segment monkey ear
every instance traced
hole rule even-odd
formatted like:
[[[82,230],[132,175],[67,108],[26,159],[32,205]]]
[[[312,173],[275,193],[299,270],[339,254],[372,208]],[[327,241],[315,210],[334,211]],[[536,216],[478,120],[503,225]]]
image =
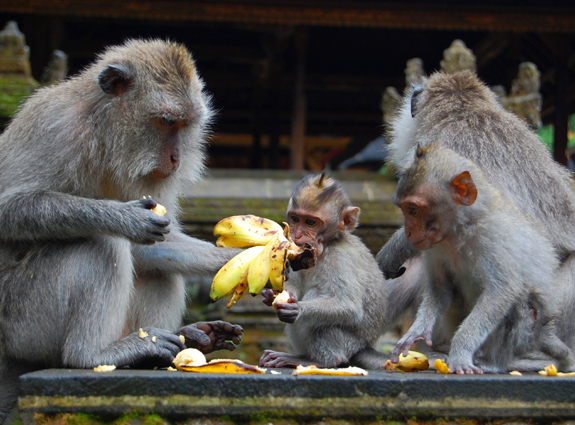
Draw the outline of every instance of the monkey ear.
[[[340,225],[342,228],[341,230],[348,232],[352,231],[357,226],[358,222],[358,218],[360,210],[359,207],[351,206],[345,209],[344,209],[341,216],[341,220]]]
[[[452,178],[450,185],[454,201],[459,205],[470,206],[475,202],[478,194],[477,189],[473,180],[469,172],[465,171],[460,174]]]
[[[132,84],[132,78],[127,67],[120,65],[109,65],[102,70],[98,77],[98,82],[105,94],[113,94],[114,96],[118,96],[126,92]]]

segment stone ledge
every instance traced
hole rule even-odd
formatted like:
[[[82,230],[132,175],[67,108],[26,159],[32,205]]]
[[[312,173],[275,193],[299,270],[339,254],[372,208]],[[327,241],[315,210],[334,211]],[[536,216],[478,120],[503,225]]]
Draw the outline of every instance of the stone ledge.
[[[535,418],[541,420],[575,418],[575,378],[552,378],[531,374],[518,377],[506,375],[464,376],[442,375],[432,372],[411,374],[379,372],[370,372],[368,377],[291,376],[291,370],[278,369],[282,374],[250,375],[203,374],[164,371],[120,370],[109,373],[96,373],[90,370],[51,369],[23,375],[19,407],[21,418],[31,418],[34,414],[85,413],[111,418],[120,416],[129,412],[152,413],[174,420],[206,416],[225,416],[243,418],[265,415],[303,420],[328,417],[344,419],[397,418]]]

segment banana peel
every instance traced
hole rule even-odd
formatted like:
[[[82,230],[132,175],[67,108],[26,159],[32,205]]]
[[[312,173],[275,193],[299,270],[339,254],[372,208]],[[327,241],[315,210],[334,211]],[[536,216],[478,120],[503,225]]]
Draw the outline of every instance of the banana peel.
[[[389,360],[384,364],[383,368],[388,371],[411,372],[425,371],[429,369],[429,362],[427,356],[421,353],[414,351],[409,351],[407,356],[400,354],[398,363],[393,363]]]
[[[439,372],[443,374],[450,374],[451,372],[448,367],[446,363],[439,359],[436,359],[434,363],[434,368]]]
[[[319,375],[342,376],[367,376],[368,372],[362,368],[349,366],[348,368],[319,368],[314,365],[304,367],[300,365],[291,373],[295,376],[308,375]]]
[[[177,369],[187,372],[206,373],[225,373],[248,374],[265,374],[265,370],[253,365],[248,364],[239,360],[231,359],[215,359],[206,364],[196,365],[176,365]]]
[[[575,372],[566,373],[558,372],[556,366],[553,364],[549,364],[551,365],[546,366],[543,371],[539,371],[538,373],[543,376],[553,376],[566,377],[570,377],[575,376]]]

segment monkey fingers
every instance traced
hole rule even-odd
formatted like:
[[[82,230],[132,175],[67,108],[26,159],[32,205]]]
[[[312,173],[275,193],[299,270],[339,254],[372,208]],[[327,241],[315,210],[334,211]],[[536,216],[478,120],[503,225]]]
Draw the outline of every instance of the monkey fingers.
[[[259,366],[264,367],[275,368],[290,367],[294,368],[303,362],[295,356],[290,355],[286,353],[269,350],[265,350],[259,362]]]
[[[166,367],[171,365],[172,361],[179,352],[185,348],[178,336],[169,331],[157,328],[148,327],[139,332],[132,333],[128,338],[138,341],[139,344],[145,343],[145,350],[142,357],[134,362],[130,367],[139,368]]]
[[[243,333],[243,327],[222,321],[215,321],[213,322],[199,322],[195,324],[187,326],[179,330],[179,333],[183,335],[186,339],[186,345],[190,348],[196,348],[206,354],[216,350],[223,349],[234,350],[236,345],[241,343],[241,336]]]
[[[431,335],[431,331],[426,331],[421,333],[415,332],[412,333],[408,332],[396,345],[393,349],[391,354],[392,356],[391,361],[394,363],[398,363],[400,354],[407,356],[409,351],[416,342],[421,341],[425,341],[428,346],[432,346]]]
[[[299,305],[295,300],[294,302],[282,303],[275,303],[276,310],[279,320],[285,323],[294,323],[299,315],[300,311]]]
[[[263,296],[263,298],[262,302],[267,305],[271,307],[275,298],[275,291],[272,289],[266,289],[268,288],[264,289],[259,293]]]

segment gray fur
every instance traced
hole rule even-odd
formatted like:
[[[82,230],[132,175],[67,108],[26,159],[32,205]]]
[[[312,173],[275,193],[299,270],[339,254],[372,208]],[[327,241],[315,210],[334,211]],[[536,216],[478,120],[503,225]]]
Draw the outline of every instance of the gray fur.
[[[532,219],[522,214],[487,181],[478,167],[468,160],[445,148],[432,148],[408,170],[404,174],[398,187],[398,202],[408,194],[402,192],[402,187],[410,184],[406,180],[417,178],[419,186],[425,184],[428,201],[434,206],[432,214],[419,219],[427,223],[434,219],[445,238],[441,243],[422,251],[422,257],[430,282],[424,288],[424,297],[413,325],[393,351],[394,356],[408,350],[415,341],[422,339],[432,343],[435,350],[449,353],[447,364],[454,373],[482,373],[480,365],[488,372],[506,372],[516,359],[534,349],[541,349],[568,368],[573,366],[573,353],[558,339],[555,327],[560,316],[559,287],[554,278],[557,262],[553,248],[540,226]],[[459,205],[452,201],[449,186],[450,178],[468,170],[478,191],[477,200],[471,206]],[[531,309],[537,312],[537,322],[530,315]],[[421,174],[412,173],[416,168]]]
[[[26,101],[0,139],[0,226],[2,230],[0,252],[0,424],[4,419],[18,392],[13,370],[58,367],[88,368],[102,364],[114,364],[119,367],[153,362],[167,364],[183,346],[176,334],[185,305],[184,274],[215,273],[237,250],[218,249],[211,244],[184,236],[176,221],[179,210],[177,196],[184,186],[199,180],[204,168],[205,138],[211,117],[210,106],[190,55],[183,46],[162,41],[132,41],[110,48],[80,74],[57,85],[40,89]],[[182,156],[178,169],[163,179],[149,177],[160,166],[166,142]],[[129,79],[115,93],[113,85],[101,86],[109,69],[120,69]],[[185,121],[186,125],[169,134],[158,129],[160,119]],[[168,214],[162,218],[150,211],[155,202],[143,196],[150,196],[167,208]],[[139,338],[137,329],[147,326],[148,338]],[[155,334],[157,343],[150,342]]]
[[[573,327],[569,319],[575,312],[575,300],[572,295],[575,291],[575,261],[573,254],[575,246],[575,200],[570,172],[554,161],[547,149],[524,121],[502,108],[491,91],[472,72],[464,71],[453,74],[436,73],[423,81],[423,87],[412,117],[411,92],[406,93],[400,110],[393,123],[389,136],[390,161],[400,173],[412,163],[416,147],[434,143],[451,149],[460,155],[470,159],[480,168],[486,179],[492,185],[519,210],[540,225],[553,246],[556,257],[560,260],[558,268],[554,275],[560,291],[562,323],[559,327],[562,339],[571,347],[575,347]],[[391,276],[398,271],[398,267],[411,258],[408,265],[413,271],[412,275],[420,276],[423,268],[421,258],[413,253],[412,248],[401,230],[394,235],[392,242],[385,245],[377,255],[379,265],[386,275]],[[421,297],[413,288],[424,288],[424,283],[419,284],[406,274],[393,281],[396,288],[408,288],[414,296],[411,303],[406,300],[407,296],[400,291],[390,291],[390,305],[396,305],[395,298],[403,300],[405,305],[417,305]],[[388,316],[388,323],[396,320],[397,316]]]

